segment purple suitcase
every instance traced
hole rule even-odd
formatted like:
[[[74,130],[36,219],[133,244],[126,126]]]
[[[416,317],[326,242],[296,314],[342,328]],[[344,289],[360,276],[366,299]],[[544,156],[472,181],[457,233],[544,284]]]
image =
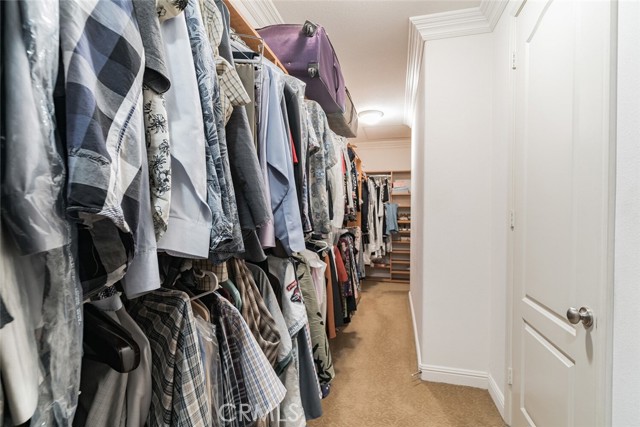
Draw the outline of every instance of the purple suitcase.
[[[347,100],[346,103],[346,108],[344,113],[336,112],[338,113],[326,113],[329,126],[336,134],[349,138],[353,138],[357,137],[358,125],[358,115],[348,90],[346,89]]]
[[[299,78],[307,84],[306,97],[319,103],[326,113],[344,113],[346,100],[345,83],[338,60],[332,45],[323,27],[307,21],[304,25],[292,24],[282,24],[265,27],[257,31],[292,76]]]

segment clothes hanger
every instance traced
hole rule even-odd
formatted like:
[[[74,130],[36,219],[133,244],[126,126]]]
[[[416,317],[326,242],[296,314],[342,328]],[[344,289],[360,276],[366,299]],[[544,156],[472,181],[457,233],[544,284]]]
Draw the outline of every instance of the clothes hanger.
[[[207,277],[214,281],[214,285],[212,290],[206,291],[189,299],[193,301],[214,293],[220,288],[219,280],[217,276],[213,272],[205,270],[194,271],[195,278],[202,278]]]
[[[102,311],[90,304],[84,304],[84,337],[85,357],[108,365],[117,372],[124,373],[130,372],[137,368],[140,362],[140,349],[137,343],[126,329]]]

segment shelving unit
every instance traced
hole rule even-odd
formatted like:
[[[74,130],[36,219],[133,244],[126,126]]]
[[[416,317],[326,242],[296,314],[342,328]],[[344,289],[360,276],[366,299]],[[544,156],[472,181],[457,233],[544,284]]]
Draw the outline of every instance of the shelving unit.
[[[398,222],[399,232],[392,235],[392,250],[387,253],[384,264],[374,264],[371,266],[367,266],[367,278],[386,281],[407,283],[410,279],[411,249],[411,195],[410,191],[399,193],[393,191],[393,183],[399,181],[406,181],[409,186],[411,181],[411,171],[376,171],[374,172],[366,172],[370,175],[389,175],[390,182],[392,186],[390,194],[390,202],[398,204]]]

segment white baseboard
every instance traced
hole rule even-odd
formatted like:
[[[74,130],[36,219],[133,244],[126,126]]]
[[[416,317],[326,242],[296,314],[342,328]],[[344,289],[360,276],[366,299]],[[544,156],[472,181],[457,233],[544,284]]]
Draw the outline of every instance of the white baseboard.
[[[474,387],[484,389],[488,389],[488,376],[486,372],[454,368],[432,365],[421,365],[420,367],[422,374],[421,379],[425,381],[437,382]]]
[[[503,420],[506,420],[505,403],[505,397],[503,393],[493,378],[489,373],[488,378],[488,389],[489,393]]]
[[[414,307],[412,299],[411,292],[409,292],[408,295],[411,314],[414,334],[414,339],[415,343],[417,362],[419,368],[422,362],[421,355],[420,343],[418,335],[418,331],[415,314]]]

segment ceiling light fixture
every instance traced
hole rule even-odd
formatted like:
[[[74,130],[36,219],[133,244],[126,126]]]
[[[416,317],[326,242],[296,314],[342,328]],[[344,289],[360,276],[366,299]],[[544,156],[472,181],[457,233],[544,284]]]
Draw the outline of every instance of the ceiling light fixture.
[[[377,124],[381,120],[384,115],[383,111],[377,110],[365,110],[358,114],[359,119],[366,124],[371,125]]]

